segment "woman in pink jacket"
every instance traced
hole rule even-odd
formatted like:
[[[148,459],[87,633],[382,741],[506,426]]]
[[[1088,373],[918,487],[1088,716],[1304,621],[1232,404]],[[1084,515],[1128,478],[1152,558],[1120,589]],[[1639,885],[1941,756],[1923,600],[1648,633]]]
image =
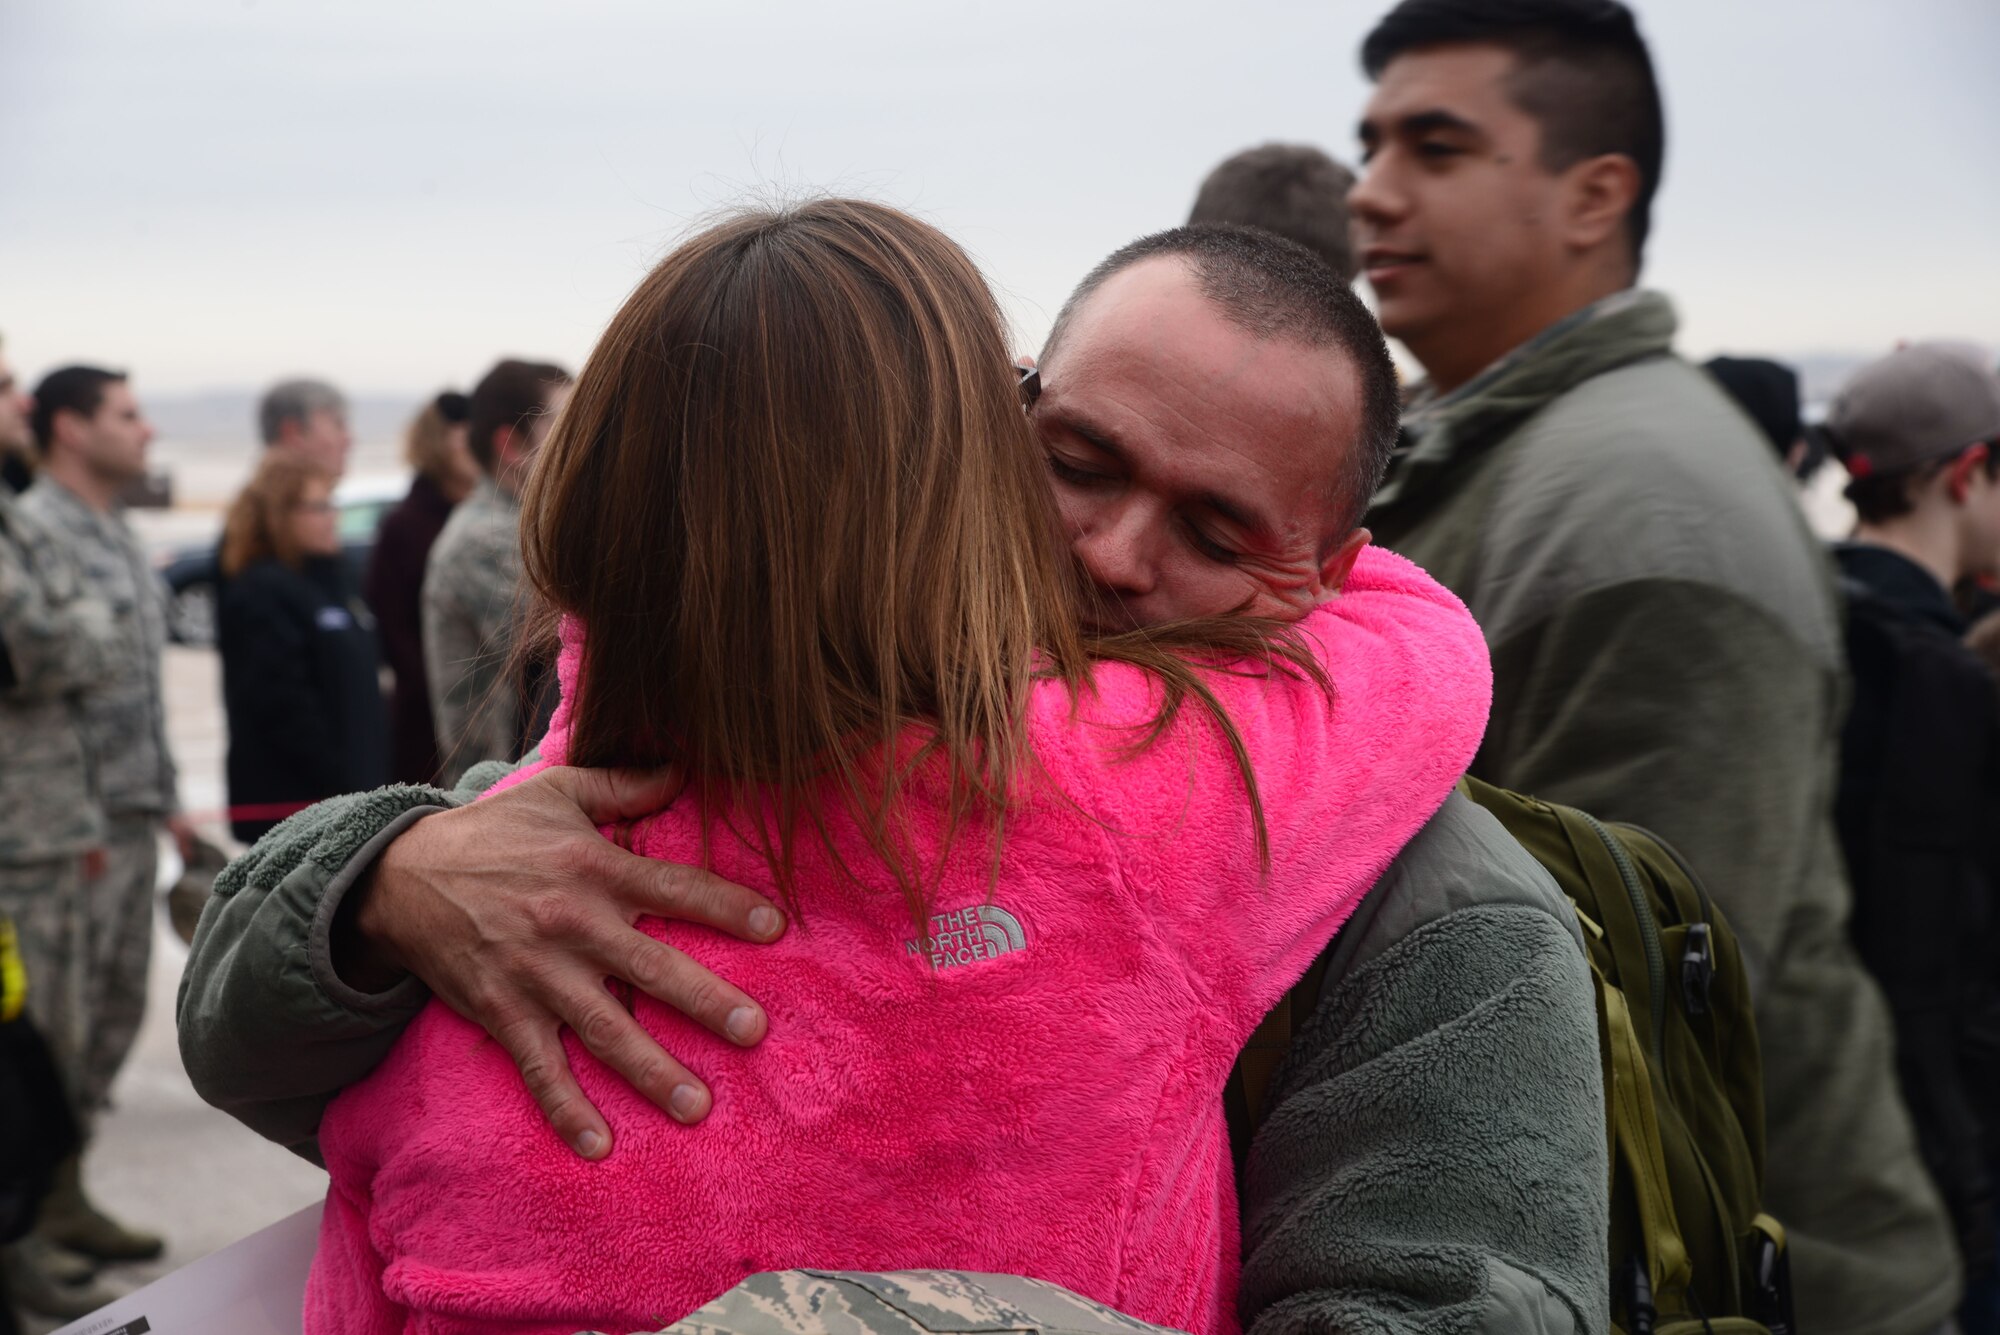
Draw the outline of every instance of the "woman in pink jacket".
[[[878,204],[830,201],[725,222],[679,248],[644,281],[608,328],[543,452],[523,506],[524,568],[560,625],[563,704],[541,749],[546,764],[680,766],[690,788],[669,810],[605,833],[652,857],[697,863],[783,898],[796,924],[778,944],[749,946],[685,924],[642,925],[760,997],[772,1020],[757,1050],[737,1050],[640,994],[623,999],[642,1023],[707,1077],[715,1107],[698,1127],[674,1123],[567,1038],[582,1086],[619,1129],[607,1158],[583,1162],[551,1133],[500,1047],[436,1002],[375,1074],[334,1103],[319,1133],[332,1181],[306,1308],[309,1332],[567,1332],[658,1328],[758,1270],[942,1268],[1035,1275],[1150,1321],[1199,1332],[1232,1330],[1238,1236],[1219,1092],[1242,1043],[1464,770],[1484,729],[1490,678],[1479,631],[1452,597],[1401,559],[1361,548],[1341,594],[1291,627],[1240,617],[1086,636],[1040,450],[1024,417],[995,300],[966,256],[935,230]]]

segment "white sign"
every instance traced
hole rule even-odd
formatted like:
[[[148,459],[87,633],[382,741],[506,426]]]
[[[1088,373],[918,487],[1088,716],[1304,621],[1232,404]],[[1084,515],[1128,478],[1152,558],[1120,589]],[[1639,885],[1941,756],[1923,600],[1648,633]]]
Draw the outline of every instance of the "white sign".
[[[316,1203],[230,1246],[186,1266],[60,1330],[61,1335],[301,1335],[303,1300],[308,1273],[316,1250],[323,1203]]]

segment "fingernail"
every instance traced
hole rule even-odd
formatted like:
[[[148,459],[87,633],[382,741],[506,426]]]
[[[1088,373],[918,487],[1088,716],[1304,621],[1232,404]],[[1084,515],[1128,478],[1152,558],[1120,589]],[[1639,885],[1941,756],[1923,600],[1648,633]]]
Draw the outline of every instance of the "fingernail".
[[[749,1044],[755,1041],[758,1034],[759,1015],[752,1007],[740,1006],[731,1011],[725,1020],[725,1028],[732,1039],[741,1044]]]
[[[768,938],[777,934],[783,926],[783,919],[775,909],[767,906],[760,906],[751,911],[748,922],[752,932],[759,936]]]
[[[586,1130],[577,1135],[574,1145],[576,1152],[581,1156],[588,1159],[596,1158],[601,1151],[604,1143],[602,1136],[593,1130]]]
[[[691,1085],[683,1084],[676,1087],[671,1094],[669,1101],[671,1109],[675,1116],[683,1121],[690,1121],[700,1116],[705,1106],[705,1101],[700,1091]]]

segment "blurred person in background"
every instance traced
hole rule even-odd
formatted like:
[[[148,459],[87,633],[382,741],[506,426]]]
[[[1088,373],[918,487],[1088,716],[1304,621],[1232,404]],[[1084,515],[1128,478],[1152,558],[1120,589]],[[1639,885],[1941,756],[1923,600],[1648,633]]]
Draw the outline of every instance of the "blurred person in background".
[[[1968,1335],[2000,1331],[2000,1290],[1993,1281],[2000,1136],[2000,873],[1994,839],[2000,828],[2000,683],[1963,638],[1967,628],[1950,592],[1964,580],[2000,575],[2000,376],[1946,347],[1914,343],[1855,372],[1832,405],[1826,430],[1853,479],[1846,490],[1859,516],[1853,539],[1834,548],[1848,602],[1847,639],[1854,693],[1844,732],[1837,817],[1855,892],[1853,938],[1861,956],[1884,987],[1896,1025],[1897,1066],[1927,1164],[1953,1215],[1972,1285],[1960,1318]]]
[[[161,673],[165,640],[165,592],[118,499],[130,483],[145,475],[147,448],[154,435],[123,373],[76,365],[49,373],[35,389],[32,422],[42,473],[21,499],[21,507],[66,544],[82,570],[85,590],[110,607],[116,642],[112,678],[82,697],[84,733],[107,826],[104,872],[85,883],[84,1013],[89,1040],[77,1097],[86,1135],[108,1102],[113,1079],[129,1053],[145,1009],[161,831],[171,834],[184,860],[193,852],[194,830],[179,808],[176,768],[168,745]],[[100,1261],[152,1259],[165,1247],[160,1236],[126,1227],[97,1208],[85,1193],[78,1156],[65,1162],[39,1228],[48,1239]]]
[[[362,589],[377,620],[384,658],[395,674],[391,705],[392,779],[424,785],[436,781],[440,760],[423,650],[421,591],[428,556],[454,506],[470,494],[481,474],[467,443],[470,402],[466,395],[446,390],[424,407],[410,424],[406,438],[406,457],[415,474],[408,495],[384,516],[375,539]]]
[[[233,834],[251,843],[290,813],[324,797],[379,785],[388,778],[388,725],[378,678],[380,655],[373,619],[341,555],[330,473],[299,454],[269,452],[228,511],[220,559],[226,580],[218,606],[218,636],[229,737],[227,775]]]
[[[1827,451],[1822,434],[1803,422],[1798,376],[1793,368],[1769,359],[1718,356],[1703,364],[1703,368],[1757,426],[1789,473],[1802,485],[1810,480],[1827,459]]]
[[[1629,9],[1613,0],[1404,0],[1364,40],[1361,63],[1376,86],[1359,125],[1364,167],[1350,198],[1358,253],[1386,332],[1402,341],[1427,374],[1405,415],[1405,436],[1368,518],[1377,540],[1418,562],[1466,600],[1493,647],[1496,706],[1473,774],[1490,782],[1655,830],[1688,858],[1741,937],[1762,1041],[1767,1115],[1766,1207],[1787,1228],[1801,1328],[1829,1335],[1921,1335],[1949,1321],[1958,1305],[1960,1270],[1948,1217],[1923,1164],[1894,1079],[1891,1018],[1846,934],[1852,899],[1832,818],[1846,669],[1832,570],[1764,441],[1713,381],[1672,353],[1677,318],[1665,296],[1636,287],[1664,156],[1664,116],[1650,56]],[[1622,1280],[1613,1315],[1634,1305]]]
[[[267,448],[297,454],[337,480],[344,474],[352,443],[346,399],[336,387],[317,379],[297,378],[274,384],[261,398],[258,409],[259,435]]]
[[[1355,180],[1352,172],[1315,146],[1272,143],[1237,153],[1216,166],[1203,181],[1188,219],[1189,224],[1218,223],[1254,226],[1299,243],[1324,259],[1345,282],[1355,276],[1346,197]]]
[[[32,483],[35,470],[32,437],[29,421],[32,404],[4,353],[0,351],[0,485],[9,495],[18,495]]]
[[[451,512],[429,555],[421,590],[423,647],[444,785],[451,786],[469,766],[486,759],[515,759],[539,736],[552,708],[544,670],[516,671],[514,651],[523,611],[520,595],[520,490],[567,392],[569,374],[557,365],[510,359],[499,362],[477,383],[469,397],[467,445],[482,474],[468,497]]]
[[[90,1283],[96,1263],[29,1229],[59,1166],[76,1152],[72,1107],[89,1081],[93,924],[86,919],[86,881],[102,871],[106,831],[83,731],[83,696],[115,680],[119,645],[109,604],[91,592],[69,547],[0,489],[0,1169],[0,1240],[13,1244],[0,1251],[0,1329],[8,1298],[41,1315],[70,1318],[86,1315],[113,1295]],[[52,1164],[30,1153],[44,1145],[30,1124],[70,1126]],[[9,431],[25,397],[11,392],[0,398],[0,432]],[[38,1038],[29,1038],[23,1010],[42,1028]]]

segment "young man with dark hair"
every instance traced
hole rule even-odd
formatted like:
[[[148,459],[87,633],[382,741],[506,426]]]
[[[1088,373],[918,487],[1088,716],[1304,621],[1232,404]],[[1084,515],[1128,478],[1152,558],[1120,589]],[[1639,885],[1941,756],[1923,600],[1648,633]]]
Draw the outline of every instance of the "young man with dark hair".
[[[1417,561],[1466,600],[1494,649],[1495,705],[1476,776],[1659,832],[1688,858],[1739,933],[1752,981],[1766,1077],[1766,1206],[1789,1233],[1801,1328],[1841,1335],[1918,1335],[1950,1319],[1960,1282],[1948,1223],[1894,1085],[1889,1014],[1846,936],[1851,899],[1831,818],[1845,667],[1832,573],[1762,439],[1709,378],[1672,354],[1675,316],[1664,296],[1635,288],[1663,158],[1663,113],[1650,59],[1629,10],[1612,0],[1405,0],[1366,39],[1362,59],[1376,86],[1361,121],[1364,173],[1350,197],[1358,249],[1386,332],[1402,340],[1428,374],[1405,417],[1405,439],[1368,519],[1379,540]]]
[[[84,884],[83,1004],[89,1041],[78,1060],[76,1098],[85,1130],[106,1105],[112,1081],[132,1047],[144,1009],[152,937],[159,833],[165,829],[188,855],[194,830],[179,810],[176,769],[167,743],[161,675],[165,638],[165,596],[146,552],[124,516],[120,497],[131,482],[144,475],[152,431],[122,373],[75,365],[49,374],[35,389],[32,425],[42,463],[41,475],[20,500],[20,508],[65,543],[81,568],[85,590],[111,608],[115,641],[111,677],[80,698],[83,729],[107,826],[104,870]],[[98,1210],[84,1194],[78,1160],[70,1160],[44,1212],[40,1233],[72,1250],[103,1260],[146,1259],[160,1254],[162,1239],[124,1227]]]
[[[484,474],[471,495],[453,509],[427,559],[421,594],[423,642],[441,763],[441,781],[450,785],[470,766],[483,760],[516,758],[547,720],[547,705],[532,686],[524,691],[508,677],[520,618],[519,491],[567,391],[569,374],[557,365],[502,360],[483,377],[470,394],[468,446]]]
[[[1856,371],[1834,403],[1827,431],[1854,479],[1847,490],[1860,515],[1853,539],[1834,548],[1848,598],[1847,641],[1855,690],[1843,737],[1837,820],[1855,891],[1854,943],[1887,994],[1896,1025],[1897,1067],[1927,1165],[1952,1211],[1969,1273],[1989,1277],[1995,1265],[1996,1151],[2000,1145],[2000,900],[2000,684],[1963,638],[1967,629],[1950,593],[1964,579],[2000,575],[2000,377],[1945,347],[1917,343]],[[1982,1313],[1969,1304],[1961,1319],[1967,1331],[1990,1332],[1996,1318],[1990,1289]]]
[[[8,1116],[20,1116],[23,1096],[65,1109],[89,1080],[85,1072],[93,1017],[83,1004],[101,984],[81,943],[97,933],[87,920],[86,888],[107,836],[82,723],[85,694],[116,680],[118,643],[109,604],[91,593],[69,544],[25,512],[10,488],[0,487],[0,956],[17,947],[14,961],[0,960],[0,1031],[20,1037],[28,1028],[5,1024],[22,1007],[45,1039],[61,1088],[20,1084],[30,1073],[11,1064],[29,1051],[0,1039],[0,1133],[29,1135]],[[77,1318],[112,1298],[110,1291],[85,1282],[96,1264],[25,1228],[33,1223],[47,1180],[30,1183],[0,1172],[0,1235],[13,1243],[0,1246],[0,1329],[9,1329],[9,1301],[43,1315]],[[0,451],[30,447],[29,401],[13,386],[11,369],[0,360]],[[28,1143],[0,1147],[0,1161],[17,1168]]]
[[[1235,154],[1212,169],[1201,185],[1188,219],[1189,224],[1234,224],[1256,227],[1299,243],[1325,260],[1343,282],[1352,281],[1356,271],[1350,239],[1346,196],[1354,181],[1353,173],[1315,146],[1270,143]]]

